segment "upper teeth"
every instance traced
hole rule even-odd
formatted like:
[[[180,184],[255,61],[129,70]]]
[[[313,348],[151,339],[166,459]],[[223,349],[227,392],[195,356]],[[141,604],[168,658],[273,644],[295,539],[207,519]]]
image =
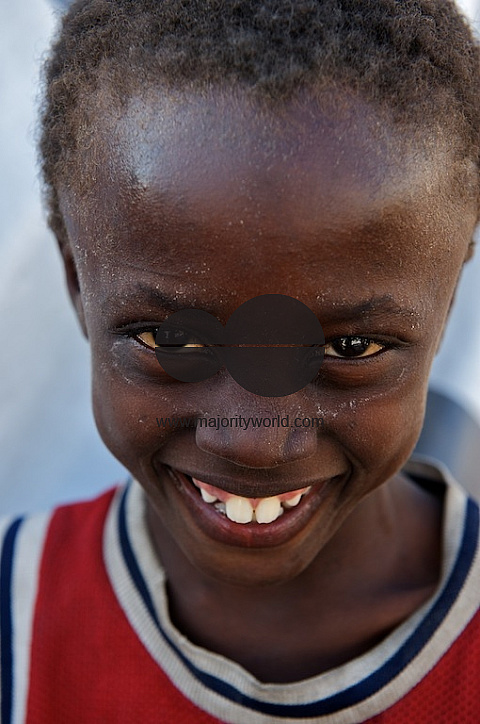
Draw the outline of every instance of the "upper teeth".
[[[205,502],[210,503],[214,503],[217,499],[217,497],[211,494],[202,488],[200,488],[200,492],[202,497]]]
[[[236,496],[231,496],[226,502],[226,515],[231,521],[244,524],[252,521],[253,517],[253,507],[247,498]]]
[[[290,500],[285,500],[283,504],[288,508],[295,507],[299,503],[302,496],[302,493],[298,493],[297,495],[292,498],[288,499]]]
[[[311,486],[286,499],[281,500],[285,495],[279,496],[275,496],[257,499],[255,507],[248,498],[231,494],[222,494],[224,501],[217,502],[219,498],[202,487],[200,481],[193,479],[194,483],[199,487],[201,496],[204,501],[210,504],[215,504],[215,508],[221,512],[224,512],[230,520],[237,523],[244,524],[254,521],[265,524],[272,522],[282,515],[285,509],[293,508],[298,505],[303,495],[309,491]]]
[[[281,515],[282,507],[278,495],[273,497],[265,498],[261,500],[255,509],[255,518],[258,523],[269,523],[274,521]]]

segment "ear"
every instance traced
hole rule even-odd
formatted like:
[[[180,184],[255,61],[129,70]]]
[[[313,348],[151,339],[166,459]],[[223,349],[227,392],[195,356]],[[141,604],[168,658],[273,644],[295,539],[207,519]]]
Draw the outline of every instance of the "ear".
[[[475,251],[475,240],[473,237],[469,244],[464,261],[464,263],[468,262],[473,256]]]
[[[435,354],[438,354],[443,340],[448,321],[456,296],[460,280],[464,265],[473,257],[475,250],[476,246],[474,237],[472,238],[468,246],[464,259],[462,266],[459,273],[454,291],[451,298],[444,327],[441,333]]]
[[[69,242],[59,245],[64,267],[67,286],[69,294],[82,330],[84,335],[88,340],[88,333],[83,305],[75,260]]]

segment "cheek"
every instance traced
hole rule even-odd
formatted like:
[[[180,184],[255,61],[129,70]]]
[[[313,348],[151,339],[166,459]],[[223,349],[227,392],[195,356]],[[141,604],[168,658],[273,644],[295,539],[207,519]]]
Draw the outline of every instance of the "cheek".
[[[93,355],[92,395],[94,416],[100,434],[105,444],[116,458],[136,476],[142,460],[150,458],[153,453],[164,445],[168,435],[168,431],[158,426],[156,418],[171,415],[174,405],[158,386],[152,391],[144,385],[133,381],[121,373],[111,361],[95,365],[95,354]]]
[[[376,396],[356,398],[342,404],[337,411],[337,435],[341,439],[350,456],[359,461],[360,467],[371,473],[376,469],[377,473],[370,481],[375,484],[377,477],[383,481],[395,473],[408,459],[418,439],[422,427],[426,401],[427,385],[412,379],[409,384],[405,384],[393,391]],[[342,406],[347,409],[343,415],[341,410]]]

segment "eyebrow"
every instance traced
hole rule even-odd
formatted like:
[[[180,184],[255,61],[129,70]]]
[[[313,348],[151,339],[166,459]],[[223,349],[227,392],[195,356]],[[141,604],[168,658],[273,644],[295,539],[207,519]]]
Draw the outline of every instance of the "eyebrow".
[[[185,294],[173,294],[151,286],[142,282],[137,282],[134,287],[130,288],[124,292],[122,296],[129,302],[141,301],[160,309],[164,312],[171,313],[192,308],[198,308],[211,313],[214,316],[216,316],[216,310],[208,305],[202,303],[198,305],[196,297],[189,299]]]
[[[378,297],[372,297],[366,300],[361,301],[352,306],[350,303],[336,303],[332,305],[328,311],[324,310],[325,315],[332,321],[349,320],[357,319],[360,317],[371,319],[377,317],[386,317],[399,316],[410,319],[420,318],[419,309],[400,306],[391,294],[386,294]]]
[[[179,299],[177,295],[173,296],[170,294],[157,289],[153,288],[146,284],[138,283],[135,287],[135,295],[141,295],[143,300],[160,307],[165,310],[172,312],[180,311],[182,309],[190,308],[191,305]]]
[[[420,318],[419,309],[400,306],[391,294],[387,294],[377,297],[372,297],[358,302],[352,306],[347,302],[334,302],[327,306],[318,308],[320,322],[324,318],[330,322],[345,321],[353,321],[363,318],[367,320],[383,317],[400,317],[411,320]],[[141,297],[143,301],[158,307],[167,312],[172,313],[182,310],[196,307],[204,310],[215,316],[218,311],[208,305],[191,303],[185,297],[179,298],[142,282],[138,282],[135,286],[131,298]]]

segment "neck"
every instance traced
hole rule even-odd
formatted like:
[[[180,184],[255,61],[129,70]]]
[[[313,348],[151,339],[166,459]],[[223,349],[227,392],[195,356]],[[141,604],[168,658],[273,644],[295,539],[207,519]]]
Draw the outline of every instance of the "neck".
[[[175,625],[194,643],[236,661],[263,681],[289,682],[314,675],[343,663],[365,652],[381,640],[431,596],[439,579],[441,511],[439,501],[403,477],[398,477],[363,500],[305,570],[290,580],[272,585],[258,586],[239,585],[208,575],[194,567],[165,529],[160,527],[151,506],[147,508],[147,519],[156,551],[166,571],[170,614]]]

